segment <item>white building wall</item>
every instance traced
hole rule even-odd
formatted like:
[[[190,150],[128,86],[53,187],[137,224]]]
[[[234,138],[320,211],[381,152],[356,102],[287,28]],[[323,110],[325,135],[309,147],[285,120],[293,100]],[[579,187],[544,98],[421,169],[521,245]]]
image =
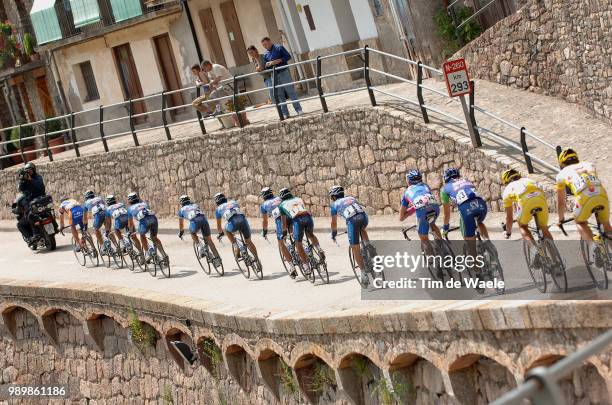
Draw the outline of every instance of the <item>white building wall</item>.
[[[349,0],[359,34],[360,40],[363,40],[378,37],[378,34],[375,22],[368,0]]]
[[[342,38],[340,32],[332,6],[331,0],[299,0],[295,2],[303,7],[299,14],[301,23],[303,28],[310,51],[326,48],[342,44]],[[303,8],[305,5],[309,5],[316,29],[311,31]]]

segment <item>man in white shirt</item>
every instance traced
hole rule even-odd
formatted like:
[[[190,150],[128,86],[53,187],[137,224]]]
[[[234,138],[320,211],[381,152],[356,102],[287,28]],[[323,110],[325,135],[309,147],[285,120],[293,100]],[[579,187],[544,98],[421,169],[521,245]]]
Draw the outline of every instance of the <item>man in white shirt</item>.
[[[209,99],[228,96],[233,94],[233,89],[230,83],[222,83],[222,81],[234,78],[227,68],[219,64],[214,64],[207,60],[201,63],[202,71],[206,73],[210,81],[209,84],[211,91]],[[232,106],[232,99],[225,99],[216,103],[214,114],[219,114],[223,110],[222,106]],[[243,124],[246,125],[250,123],[246,117],[246,113],[243,112],[239,114],[242,116]],[[236,117],[233,115],[234,124],[238,125]]]

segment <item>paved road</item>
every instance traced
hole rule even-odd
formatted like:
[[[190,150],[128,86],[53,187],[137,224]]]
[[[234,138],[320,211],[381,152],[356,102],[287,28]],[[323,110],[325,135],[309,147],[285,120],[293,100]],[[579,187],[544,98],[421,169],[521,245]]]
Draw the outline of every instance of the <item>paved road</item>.
[[[225,277],[207,276],[201,271],[193,254],[190,242],[180,240],[175,236],[163,235],[162,239],[172,262],[172,279],[155,279],[147,273],[105,267],[83,268],[78,265],[69,245],[68,237],[58,237],[58,251],[50,253],[29,251],[16,232],[0,232],[0,244],[3,248],[0,258],[0,278],[90,283],[105,285],[132,287],[187,296],[191,296],[225,304],[231,304],[274,311],[282,310],[343,309],[366,306],[391,305],[402,305],[400,300],[386,303],[361,300],[361,291],[352,273],[347,256],[348,243],[345,236],[340,237],[338,246],[331,242],[328,233],[318,234],[326,251],[330,275],[330,285],[323,285],[319,279],[314,286],[303,280],[293,281],[287,275],[280,261],[275,241],[269,243],[258,235],[254,237],[264,268],[265,280],[245,279],[238,270],[227,242],[220,249],[226,272]],[[516,286],[514,299],[533,298],[534,292],[527,275],[523,274],[521,284]],[[402,238],[399,229],[371,231],[372,240],[396,240]],[[498,214],[491,218],[491,224],[500,223]],[[372,297],[380,299],[385,297],[377,294]],[[495,232],[496,238],[501,238],[500,232]]]

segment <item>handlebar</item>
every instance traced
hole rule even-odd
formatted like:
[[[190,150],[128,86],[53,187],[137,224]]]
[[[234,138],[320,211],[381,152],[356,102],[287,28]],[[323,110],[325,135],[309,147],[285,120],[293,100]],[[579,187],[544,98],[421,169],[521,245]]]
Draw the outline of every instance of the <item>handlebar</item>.
[[[406,240],[410,241],[410,239],[407,234],[407,233],[418,226],[414,225],[413,226],[402,228],[401,231],[403,235]]]
[[[449,240],[448,235],[449,234],[452,232],[457,231],[455,230],[459,230],[462,228],[459,226],[455,226],[457,227],[453,227],[449,229],[446,233],[446,237],[444,238],[448,241]]]

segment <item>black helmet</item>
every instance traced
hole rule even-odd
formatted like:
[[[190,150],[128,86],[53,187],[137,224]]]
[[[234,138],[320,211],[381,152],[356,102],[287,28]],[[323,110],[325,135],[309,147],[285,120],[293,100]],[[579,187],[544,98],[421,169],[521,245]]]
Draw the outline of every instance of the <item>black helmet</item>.
[[[443,178],[445,183],[448,183],[450,180],[455,179],[460,177],[460,173],[459,169],[455,168],[449,168],[445,170],[443,174]]]
[[[265,200],[267,200],[274,197],[274,195],[272,189],[269,187],[263,187],[260,192],[260,196]]]
[[[289,189],[287,188],[282,188],[279,192],[279,197],[283,200],[287,200],[293,198],[293,196]]]
[[[115,196],[111,194],[105,197],[105,203],[108,205],[113,205],[117,203],[117,200]]]
[[[344,191],[343,187],[338,185],[333,185],[329,190],[328,194],[331,199],[335,200],[344,197]]]
[[[220,192],[214,195],[214,200],[217,206],[227,202],[227,198],[226,197],[223,193]]]
[[[95,194],[94,191],[90,190],[88,190],[83,194],[85,201],[86,201],[90,199],[95,198]]]
[[[140,202],[140,198],[137,192],[132,192],[127,196],[127,200],[129,204],[135,204]]]
[[[33,175],[36,174],[36,167],[34,163],[30,162],[29,162],[24,165],[24,169],[27,170],[31,171],[32,176]]]
[[[179,198],[179,202],[182,208],[183,207],[191,204],[191,200],[189,196],[187,195],[181,195]]]

